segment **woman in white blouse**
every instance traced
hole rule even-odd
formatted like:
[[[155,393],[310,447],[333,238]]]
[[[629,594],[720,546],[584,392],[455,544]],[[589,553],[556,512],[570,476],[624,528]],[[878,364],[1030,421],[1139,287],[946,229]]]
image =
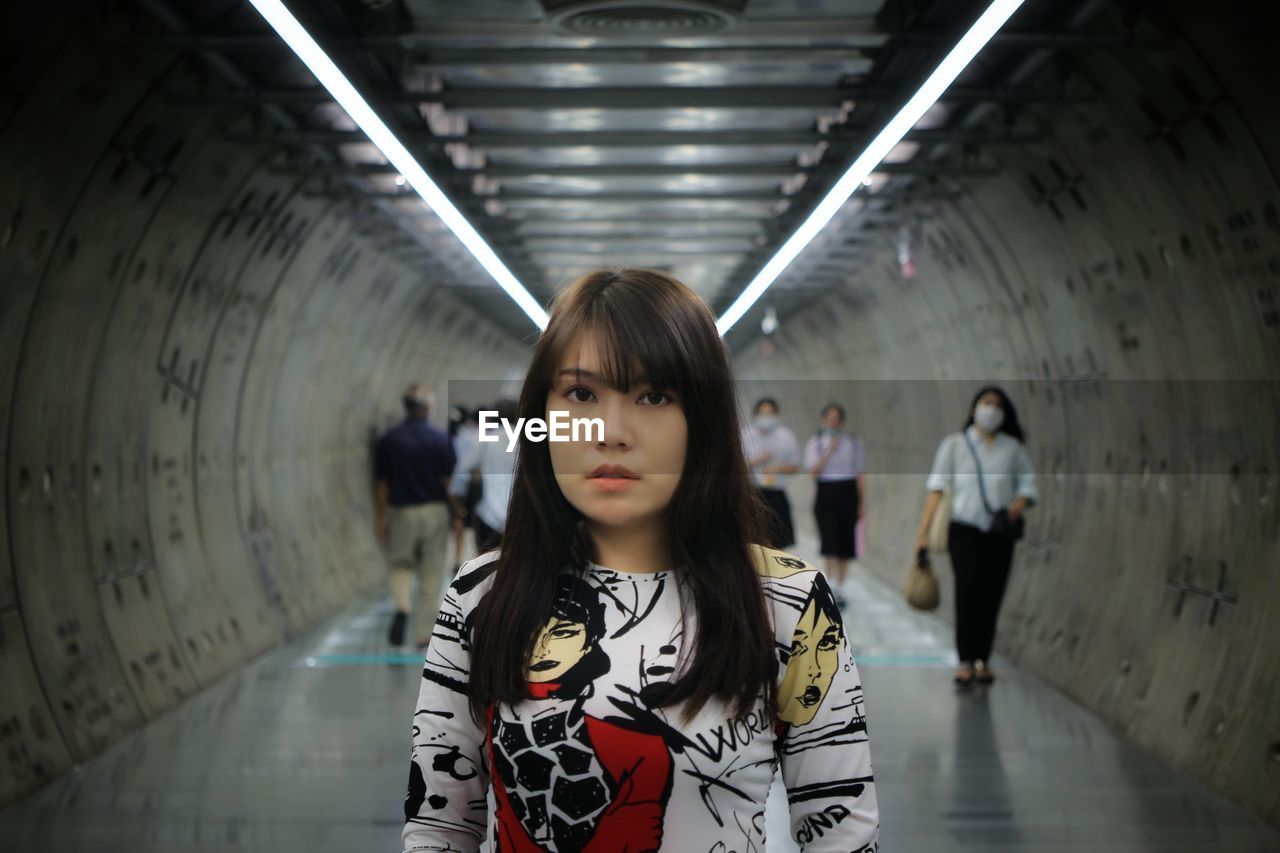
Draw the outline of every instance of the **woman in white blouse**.
[[[955,580],[955,618],[957,655],[961,663],[954,679],[961,688],[995,680],[989,662],[1000,607],[1010,571],[1015,541],[1020,537],[1024,511],[1038,499],[1034,471],[1024,444],[1025,436],[1014,407],[1002,389],[989,385],[976,394],[963,431],[946,437],[939,445],[926,486],[928,495],[917,533],[916,550],[927,549],[927,533],[946,486],[952,488],[952,506],[947,545]]]
[[[855,530],[858,520],[864,516],[864,490],[865,455],[861,439],[843,430],[845,411],[840,404],[832,402],[823,407],[821,414],[822,429],[805,444],[802,466],[817,480],[814,514],[819,530],[821,554],[824,558],[827,575],[832,579],[838,605],[845,606],[842,589],[846,580],[848,561],[857,558]]]

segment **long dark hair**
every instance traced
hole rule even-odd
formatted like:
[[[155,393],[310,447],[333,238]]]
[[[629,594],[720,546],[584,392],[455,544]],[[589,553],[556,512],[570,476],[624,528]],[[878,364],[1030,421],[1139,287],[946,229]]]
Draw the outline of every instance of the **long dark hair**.
[[[686,713],[690,718],[715,696],[734,703],[735,713],[743,717],[763,697],[769,714],[775,713],[777,664],[771,619],[748,547],[761,541],[763,509],[750,487],[741,440],[736,395],[727,353],[708,307],[685,285],[661,271],[622,269],[593,272],[572,283],[553,303],[549,324],[537,342],[520,398],[518,416],[545,418],[548,393],[565,352],[582,333],[592,332],[602,351],[602,369],[610,386],[624,391],[641,378],[676,395],[689,427],[684,469],[665,516],[671,557],[696,614],[696,633],[684,675],[655,701],[664,706],[687,700]],[[523,434],[494,583],[475,609],[469,693],[471,711],[478,721],[491,702],[517,703],[527,698],[526,671],[537,635],[551,617],[559,572],[584,569],[593,547],[580,523],[584,517],[564,496],[556,481],[547,442],[530,442]]]
[[[985,394],[993,392],[999,396],[1004,414],[1002,423],[998,431],[1006,433],[1021,442],[1026,443],[1025,433],[1018,417],[1017,411],[1008,396],[1001,387],[994,385],[988,385],[980,389],[974,397],[969,406],[969,415],[962,429],[966,429],[974,423],[973,411],[979,401]]]

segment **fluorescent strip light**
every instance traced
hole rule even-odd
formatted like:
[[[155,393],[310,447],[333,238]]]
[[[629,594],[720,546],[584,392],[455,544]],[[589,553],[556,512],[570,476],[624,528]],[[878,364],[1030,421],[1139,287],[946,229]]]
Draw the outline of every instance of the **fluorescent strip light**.
[[[548,314],[500,259],[483,238],[452,203],[416,160],[280,0],[248,0],[257,10],[386,158],[418,193],[423,200],[461,241],[482,266],[541,330],[547,328]]]
[[[935,103],[981,49],[1025,0],[994,0],[916,92],[856,159],[809,216],[777,251],[718,320],[716,325],[722,336],[746,313],[765,291],[829,221],[890,151]]]

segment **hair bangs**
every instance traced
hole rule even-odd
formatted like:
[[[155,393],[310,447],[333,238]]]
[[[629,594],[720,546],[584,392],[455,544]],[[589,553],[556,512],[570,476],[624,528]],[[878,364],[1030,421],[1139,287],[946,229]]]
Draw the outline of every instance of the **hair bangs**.
[[[547,341],[548,366],[553,372],[562,365],[573,347],[579,346],[586,336],[591,335],[597,348],[600,379],[616,390],[625,391],[640,385],[650,385],[656,390],[684,390],[691,380],[687,368],[687,343],[674,333],[668,312],[654,311],[655,298],[662,302],[669,298],[666,278],[643,270],[604,270],[589,275],[569,291],[574,296],[560,317],[551,340]]]

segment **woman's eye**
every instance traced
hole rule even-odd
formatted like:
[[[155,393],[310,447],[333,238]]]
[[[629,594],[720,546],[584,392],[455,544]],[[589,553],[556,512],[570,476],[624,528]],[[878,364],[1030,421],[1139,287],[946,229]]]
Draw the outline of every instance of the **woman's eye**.
[[[643,405],[654,406],[661,406],[671,401],[670,397],[662,392],[654,391],[650,391],[641,396],[640,401]]]
[[[580,386],[576,386],[568,390],[565,395],[570,401],[581,403],[589,402],[595,397],[590,390]]]

